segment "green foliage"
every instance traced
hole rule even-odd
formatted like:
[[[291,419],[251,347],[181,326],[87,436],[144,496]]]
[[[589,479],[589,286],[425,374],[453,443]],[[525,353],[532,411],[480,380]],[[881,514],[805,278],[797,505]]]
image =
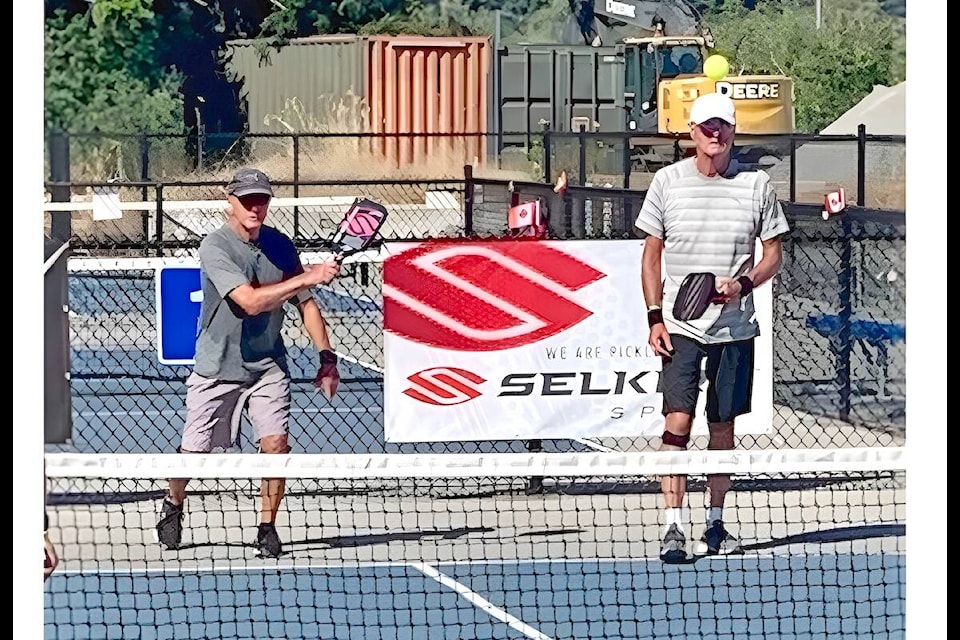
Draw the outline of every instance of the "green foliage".
[[[507,43],[532,42],[544,43],[561,41],[561,32],[565,24],[573,21],[574,15],[571,9],[570,0],[543,0],[539,2],[530,2],[526,11],[519,11],[512,13],[505,12],[502,18],[502,40]]]
[[[137,162],[138,146],[135,140],[115,134],[150,133],[180,133],[183,129],[183,102],[180,90],[182,78],[177,72],[158,68],[153,57],[159,35],[156,17],[150,9],[150,3],[136,0],[98,0],[88,13],[70,16],[63,10],[57,10],[45,25],[44,121],[46,129],[81,133],[104,132],[105,136],[77,140],[72,149],[73,174],[101,179],[115,174],[126,175]]]
[[[443,0],[441,4],[425,2],[421,0],[407,0],[405,14],[387,16],[382,19],[363,26],[358,33],[365,34],[374,34],[444,36],[492,35],[494,28],[494,20],[492,10],[472,8],[470,3],[464,0]]]
[[[793,0],[758,2],[756,10],[746,11],[729,0],[703,16],[715,37],[718,51],[730,59],[732,73],[785,75],[793,78],[795,91],[796,129],[802,133],[815,133],[834,121],[872,91],[875,85],[893,85],[903,80],[900,49],[902,45],[901,28],[895,19],[885,15],[874,5],[866,6],[858,0],[839,0],[823,10],[819,30],[811,4]]]
[[[401,18],[405,15],[406,3],[402,0],[341,0],[337,2],[316,2],[312,0],[284,0],[284,3],[274,3],[274,9],[261,25],[261,37],[274,39],[279,42],[292,38],[329,33],[357,33],[367,25],[390,17]]]
[[[172,133],[182,131],[183,107],[179,87],[183,79],[177,72],[156,68],[153,52],[158,35],[154,27],[156,18],[148,11],[135,12],[133,5],[145,5],[134,0],[117,0],[110,2],[101,0],[95,3],[95,11],[70,17],[61,9],[45,26],[45,124],[47,129],[81,131]],[[108,11],[116,4],[117,12]]]

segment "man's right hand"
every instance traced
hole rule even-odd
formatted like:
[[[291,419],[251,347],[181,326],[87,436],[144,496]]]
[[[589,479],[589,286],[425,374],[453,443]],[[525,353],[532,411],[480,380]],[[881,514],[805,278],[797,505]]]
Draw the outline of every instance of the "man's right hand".
[[[304,265],[304,275],[311,286],[313,286],[330,283],[340,272],[340,263],[334,260],[329,261],[314,265]]]
[[[666,326],[662,321],[650,327],[648,342],[657,354],[666,357],[672,357],[674,350],[672,344],[671,338]]]

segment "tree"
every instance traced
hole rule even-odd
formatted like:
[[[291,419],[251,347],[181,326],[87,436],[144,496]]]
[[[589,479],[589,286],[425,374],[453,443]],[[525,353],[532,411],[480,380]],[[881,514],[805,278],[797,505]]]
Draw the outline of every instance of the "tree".
[[[730,60],[732,70],[737,73],[784,75],[793,78],[795,93],[796,127],[799,132],[815,133],[834,121],[872,91],[875,85],[891,85],[902,81],[902,42],[900,25],[873,5],[862,11],[863,3],[856,0],[847,0],[848,9],[834,8],[823,12],[821,28],[817,29],[814,14],[809,2],[792,0],[757,2],[756,10],[750,12],[738,3],[727,0],[703,16],[715,37],[718,50]]]
[[[182,99],[178,96],[182,77],[177,71],[156,66],[155,54],[159,21],[151,9],[149,0],[98,0],[86,13],[70,15],[60,8],[45,24],[45,126],[52,130],[99,131],[116,133],[146,131],[157,132],[180,132],[182,128]]]
[[[159,21],[146,0],[98,0],[84,12],[70,14],[66,9],[58,8],[45,22],[44,122],[46,131],[64,131],[81,133],[102,132],[105,136],[97,138],[78,138],[71,148],[74,176],[88,175],[97,180],[136,171],[137,145],[115,134],[154,133],[179,133],[183,131],[183,109],[180,88],[182,76],[174,70],[157,67],[155,57]]]

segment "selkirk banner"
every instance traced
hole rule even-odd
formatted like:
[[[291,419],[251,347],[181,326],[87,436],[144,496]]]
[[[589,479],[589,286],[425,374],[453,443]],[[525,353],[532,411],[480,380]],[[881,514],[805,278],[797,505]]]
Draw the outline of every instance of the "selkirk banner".
[[[457,240],[391,244],[383,269],[385,438],[390,443],[530,439],[569,439],[663,435],[664,423],[657,386],[662,362],[648,344],[647,317],[641,282],[642,240],[556,241],[514,239],[486,241]],[[754,301],[762,335],[757,339],[752,411],[736,419],[737,434],[772,433],[771,286],[756,288]],[[706,434],[703,382],[692,434]]]

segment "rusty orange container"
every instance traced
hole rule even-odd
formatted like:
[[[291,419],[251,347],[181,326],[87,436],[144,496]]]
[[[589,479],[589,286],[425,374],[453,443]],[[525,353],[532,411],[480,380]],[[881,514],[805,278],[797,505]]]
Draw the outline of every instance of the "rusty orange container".
[[[391,134],[459,134],[463,135],[385,137],[377,142],[388,159],[395,159],[398,167],[422,163],[428,160],[468,163],[485,157],[486,143],[484,137],[477,134],[486,132],[491,55],[492,45],[488,37],[373,36],[368,39],[367,61],[368,67],[366,96],[369,107],[371,132]]]

